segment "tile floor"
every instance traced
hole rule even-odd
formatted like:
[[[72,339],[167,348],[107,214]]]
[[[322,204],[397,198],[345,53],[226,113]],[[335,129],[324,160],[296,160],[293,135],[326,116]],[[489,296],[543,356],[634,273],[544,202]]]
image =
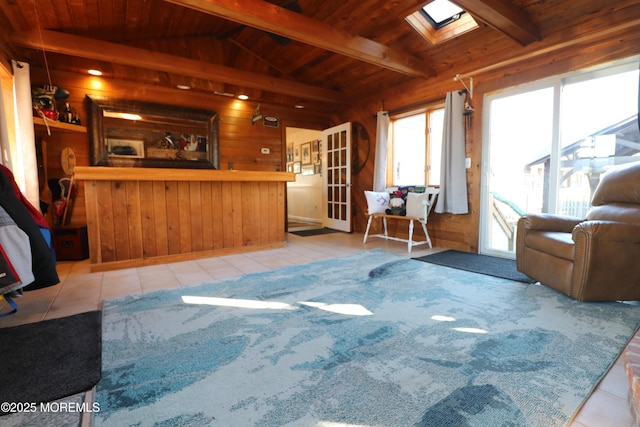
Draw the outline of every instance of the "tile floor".
[[[59,263],[58,270],[61,281],[60,285],[25,293],[24,297],[16,300],[20,310],[14,315],[0,319],[0,327],[4,327],[66,316],[99,308],[102,300],[132,294],[193,284],[211,280],[268,270],[330,258],[345,256],[361,251],[379,247],[388,251],[408,256],[419,256],[442,249],[421,247],[414,248],[412,254],[407,254],[405,244],[373,238],[363,246],[361,234],[334,233],[325,235],[301,237],[287,233],[287,245],[283,248],[160,265],[96,273],[91,273],[88,260],[74,262],[64,261]],[[634,425],[627,403],[628,382],[621,357],[619,358],[570,425],[574,427],[626,427]],[[8,312],[6,303],[0,302],[0,313]]]

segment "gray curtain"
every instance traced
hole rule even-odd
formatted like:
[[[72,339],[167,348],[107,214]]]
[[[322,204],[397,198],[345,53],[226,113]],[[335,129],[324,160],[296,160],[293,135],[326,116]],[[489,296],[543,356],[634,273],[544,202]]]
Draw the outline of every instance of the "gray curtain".
[[[386,187],[387,149],[388,151],[389,127],[389,116],[387,111],[380,111],[377,115],[376,144],[373,181],[373,191],[383,191]]]
[[[441,164],[440,191],[434,212],[441,213],[468,214],[467,186],[465,162],[465,133],[464,106],[465,96],[464,92],[451,92],[446,95]]]

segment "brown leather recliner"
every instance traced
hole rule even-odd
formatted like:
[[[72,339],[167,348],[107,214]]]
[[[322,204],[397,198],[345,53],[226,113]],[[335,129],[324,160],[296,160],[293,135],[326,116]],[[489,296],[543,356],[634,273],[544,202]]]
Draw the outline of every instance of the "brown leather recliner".
[[[640,161],[613,168],[604,174],[592,198],[592,206],[585,219],[547,214],[526,214],[518,220],[516,242],[516,262],[518,270],[545,285],[581,301],[630,301],[640,300]]]

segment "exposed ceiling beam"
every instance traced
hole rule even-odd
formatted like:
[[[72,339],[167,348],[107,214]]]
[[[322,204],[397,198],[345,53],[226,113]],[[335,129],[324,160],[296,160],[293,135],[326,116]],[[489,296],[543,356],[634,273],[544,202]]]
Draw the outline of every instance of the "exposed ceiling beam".
[[[515,6],[509,0],[453,0],[451,1],[474,17],[501,32],[525,46],[533,42],[540,40],[540,35],[537,27],[523,11]]]
[[[175,73],[200,79],[209,80],[292,96],[299,98],[327,102],[336,102],[346,104],[350,102],[348,97],[340,92],[299,83],[292,81],[268,76],[214,64],[124,45],[51,31],[44,30],[40,32],[18,33],[14,35],[13,42],[17,45],[56,53],[160,71]]]
[[[436,73],[432,66],[420,58],[362,37],[355,36],[324,23],[293,12],[262,0],[165,0],[165,1],[183,6],[272,33],[287,37],[307,44],[391,70],[416,77],[425,78],[433,77]]]
[[[602,27],[598,28],[594,25],[588,24],[581,28],[579,27],[568,28],[564,31],[560,33],[551,34],[542,42],[543,46],[537,46],[526,49],[523,53],[501,61],[491,60],[489,64],[473,70],[463,71],[458,75],[461,77],[471,77],[476,76],[502,68],[510,67],[523,62],[532,60],[543,55],[554,54],[564,49],[575,49],[583,45],[610,37],[625,37],[621,34],[638,34],[640,30],[640,17],[633,19],[616,21],[612,15],[609,20]]]

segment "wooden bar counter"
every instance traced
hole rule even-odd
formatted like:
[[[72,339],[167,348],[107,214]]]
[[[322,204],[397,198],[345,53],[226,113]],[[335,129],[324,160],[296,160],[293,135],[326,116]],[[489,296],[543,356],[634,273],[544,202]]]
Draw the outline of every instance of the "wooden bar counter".
[[[187,260],[212,256],[281,247],[285,245],[285,206],[286,182],[295,180],[295,174],[287,172],[262,172],[254,171],[147,168],[95,167],[76,166],[73,179],[84,182],[90,262],[92,272]]]

